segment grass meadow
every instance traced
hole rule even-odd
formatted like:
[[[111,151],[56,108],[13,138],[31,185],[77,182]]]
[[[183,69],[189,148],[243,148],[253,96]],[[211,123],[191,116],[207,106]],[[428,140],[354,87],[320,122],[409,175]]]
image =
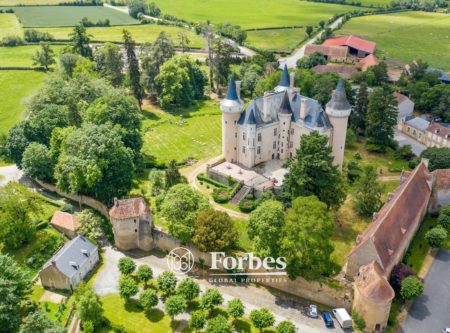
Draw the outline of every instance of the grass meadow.
[[[427,61],[430,66],[437,67],[447,71],[450,70],[450,15],[446,14],[419,12],[401,12],[401,13],[367,16],[353,18],[344,25],[342,29],[336,32],[336,35],[356,34],[364,38],[377,42],[377,53],[380,58],[393,59],[408,63],[415,59],[421,59]]]
[[[0,47],[0,67],[30,67],[34,64],[32,58],[40,47],[39,45],[27,45],[29,46],[7,47]],[[61,45],[51,45],[51,48],[54,52],[56,58],[58,58],[59,52],[65,47]]]
[[[358,7],[293,0],[249,0],[245,1],[237,0],[192,0],[188,1],[182,0],[155,0],[155,2],[161,9],[163,13],[167,13],[186,20],[196,22],[205,22],[207,19],[214,23],[221,23],[228,22],[239,25],[244,29],[259,28],[315,25],[321,20],[326,20],[335,14],[358,10]]]
[[[247,31],[247,38],[246,43],[247,43],[259,49],[268,50],[286,51],[289,52],[293,49],[303,40],[306,35],[304,28],[289,28],[287,29],[275,29],[265,30]]]
[[[388,7],[392,1],[390,0],[359,0],[357,1],[361,2],[362,6],[372,7],[383,8]]]
[[[112,26],[117,25],[127,25],[140,24],[139,21],[122,12],[101,6],[30,6],[26,7],[15,7],[13,8],[24,28],[31,27],[48,27],[69,26],[73,26],[80,22],[83,17],[87,17],[91,21],[95,23],[99,20],[109,19]]]
[[[136,42],[141,43],[154,42],[161,31],[165,31],[168,36],[172,39],[175,44],[178,44],[178,33],[184,30],[189,38],[190,42],[189,46],[199,48],[203,47],[205,44],[202,37],[189,30],[178,27],[157,25],[153,24],[149,24],[145,25],[139,25],[107,27],[95,27],[87,28],[88,33],[92,36],[91,38],[96,41],[101,41],[118,42],[122,41],[123,30],[125,29],[129,31]],[[56,28],[40,28],[37,30],[48,32],[54,36],[57,40],[65,40],[69,38],[68,35],[72,32],[73,28],[69,27],[60,27]]]
[[[71,2],[73,2],[73,0],[0,0],[0,6],[7,6],[28,5],[56,5],[60,3]]]
[[[24,112],[24,103],[29,96],[39,88],[43,81],[46,75],[42,72],[34,71],[2,70],[0,74],[0,134],[6,134],[11,127],[22,119]]]
[[[22,35],[22,30],[19,22],[17,18],[14,14],[10,14],[2,13],[0,15],[0,39],[6,36],[11,35]]]

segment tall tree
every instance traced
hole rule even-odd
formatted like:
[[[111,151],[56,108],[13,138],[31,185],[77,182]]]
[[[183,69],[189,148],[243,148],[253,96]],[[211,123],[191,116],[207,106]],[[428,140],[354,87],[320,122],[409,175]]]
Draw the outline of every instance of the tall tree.
[[[123,37],[127,60],[129,81],[130,86],[131,90],[139,105],[139,108],[141,108],[144,95],[144,90],[141,84],[141,75],[139,67],[139,62],[136,55],[135,48],[135,43],[131,35],[127,30],[123,30]]]
[[[165,189],[167,190],[171,188],[173,186],[180,183],[184,182],[183,177],[180,173],[177,165],[175,160],[171,160],[168,167],[165,171]]]
[[[50,182],[53,178],[53,168],[54,166],[48,150],[46,146],[37,142],[33,142],[25,149],[22,160],[22,167],[25,174],[29,176],[40,180]]]
[[[287,206],[295,198],[299,196],[306,196],[315,195],[329,207],[338,208],[343,202],[346,196],[344,183],[343,179],[336,166],[333,165],[333,158],[331,155],[331,148],[328,144],[328,138],[312,131],[311,135],[302,135],[300,145],[295,157],[288,162],[289,171],[286,175],[283,183],[281,197]]]
[[[31,333],[29,332],[38,333],[65,333],[66,331],[65,327],[60,326],[54,321],[53,321],[45,314],[39,310],[35,310],[24,318],[22,325],[20,327],[19,333]]]
[[[429,159],[429,171],[433,171],[437,169],[446,169],[450,168],[450,148],[444,147],[441,148],[435,147],[431,148],[428,148],[423,151],[419,157]]]
[[[272,326],[275,322],[275,318],[273,314],[267,309],[266,308],[262,308],[258,310],[252,310],[250,313],[250,319],[255,327],[259,329],[259,332],[262,332],[264,328],[266,328]]]
[[[71,47],[73,53],[78,54],[84,57],[91,58],[93,57],[92,49],[90,46],[90,41],[91,43],[90,36],[87,32],[85,27],[80,23],[74,27],[73,32],[69,34],[70,41]]]
[[[215,40],[216,36],[216,32],[213,26],[208,22],[201,27],[201,31],[207,42],[208,56],[209,75],[210,83],[210,87],[212,91],[214,89],[213,78],[213,60],[212,62],[213,56],[213,41]]]
[[[293,201],[292,206],[288,211],[280,243],[280,254],[286,257],[288,276],[292,279],[301,276],[308,279],[323,275],[328,275],[334,272],[335,264],[331,258],[334,248],[330,240],[333,234],[334,222],[324,203],[319,201],[317,197],[313,196],[307,197],[299,197]]]
[[[221,92],[221,85],[226,84],[230,73],[230,68],[232,57],[233,47],[222,38],[215,38],[212,45],[213,54],[213,58],[209,58],[208,61],[212,61],[214,66],[213,77],[216,83],[216,91],[220,96]]]
[[[139,14],[146,14],[147,12],[147,6],[146,1],[142,0],[132,0],[128,1],[128,11],[130,16],[134,18],[138,18]]]
[[[89,321],[93,323],[94,327],[99,327],[103,320],[102,316],[103,310],[102,302],[98,295],[91,289],[84,285],[79,292],[75,300],[75,310],[79,319],[84,322]]]
[[[378,211],[382,205],[381,197],[383,193],[384,187],[379,180],[378,174],[376,168],[370,165],[363,167],[362,173],[356,185],[356,191],[354,195],[355,205],[356,210],[359,215],[371,217],[373,213]]]
[[[365,133],[365,123],[368,105],[368,94],[367,83],[363,81],[360,85],[356,99],[355,105],[350,115],[349,120],[349,124],[356,134],[360,135]]]
[[[182,53],[186,53],[185,52],[190,49],[189,48],[190,41],[185,31],[183,30],[178,33],[179,45],[181,46],[182,52]]]
[[[116,87],[121,85],[124,77],[123,72],[124,64],[120,50],[120,48],[118,45],[111,43],[105,43],[103,47],[98,49],[95,53],[94,58],[97,66],[97,70],[101,73],[103,77],[107,78],[110,83]]]
[[[47,71],[52,64],[55,64],[55,60],[54,51],[50,48],[49,44],[45,42],[41,42],[40,45],[40,49],[36,50],[36,54],[33,57],[33,61],[34,61],[33,65],[42,67]]]

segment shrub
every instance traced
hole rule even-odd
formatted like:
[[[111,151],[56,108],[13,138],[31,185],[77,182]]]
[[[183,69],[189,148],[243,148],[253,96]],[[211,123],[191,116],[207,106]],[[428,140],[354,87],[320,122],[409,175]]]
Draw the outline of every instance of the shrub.
[[[362,331],[365,329],[366,325],[364,318],[361,316],[359,314],[354,308],[352,311],[352,318],[354,322],[358,329]]]
[[[18,36],[14,35],[10,35],[2,38],[0,45],[10,47],[23,45],[24,43],[22,38]]]
[[[440,225],[438,225],[430,230],[425,234],[425,238],[428,242],[431,247],[436,248],[441,248],[444,244],[447,238],[447,231]]]
[[[51,34],[47,32],[43,32],[33,29],[26,29],[24,33],[24,37],[25,41],[35,43],[35,42],[46,41],[52,41],[55,39],[54,38]]]
[[[136,265],[132,258],[127,257],[123,257],[119,259],[118,265],[119,271],[123,274],[129,274],[133,273],[136,268]]]
[[[424,288],[422,281],[421,281],[415,276],[409,276],[402,281],[401,286],[400,294],[403,299],[406,300],[411,300],[415,299],[420,296],[423,292]]]
[[[450,226],[450,216],[445,214],[443,214],[441,213],[438,218],[438,223],[443,227],[446,229]]]
[[[222,183],[210,178],[206,176],[202,173],[201,173],[197,175],[197,178],[199,181],[203,181],[210,184],[220,188],[228,188],[228,186]]]
[[[239,202],[239,209],[243,212],[248,213],[254,210],[255,208],[255,203],[253,200],[245,198],[240,201]]]
[[[230,200],[230,196],[227,190],[222,188],[215,188],[213,191],[212,195],[215,202],[220,203],[225,203],[229,201]]]

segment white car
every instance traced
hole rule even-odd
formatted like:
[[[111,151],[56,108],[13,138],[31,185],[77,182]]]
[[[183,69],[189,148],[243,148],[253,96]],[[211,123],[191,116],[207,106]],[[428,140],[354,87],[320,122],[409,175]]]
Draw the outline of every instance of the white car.
[[[442,330],[442,333],[450,333],[450,328],[446,328]]]
[[[318,318],[318,310],[316,305],[312,304],[310,305],[309,306],[309,311],[308,313],[309,317],[314,318]]]

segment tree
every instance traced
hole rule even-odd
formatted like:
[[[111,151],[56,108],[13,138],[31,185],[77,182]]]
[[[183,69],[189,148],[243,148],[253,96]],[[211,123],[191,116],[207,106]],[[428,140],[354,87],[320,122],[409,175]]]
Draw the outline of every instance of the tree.
[[[446,169],[450,168],[450,148],[445,147],[441,148],[433,147],[435,148],[428,148],[421,153],[420,157],[428,159],[429,161],[428,169],[431,171],[438,169]]]
[[[178,34],[179,44],[182,50],[182,53],[184,53],[189,50],[189,47],[190,41],[185,31],[183,30],[181,30]]]
[[[128,301],[130,298],[138,293],[139,289],[138,285],[134,279],[134,278],[128,275],[124,275],[120,278],[119,285],[119,292],[121,297]]]
[[[423,293],[424,287],[423,283],[415,276],[409,276],[403,280],[401,284],[401,288],[400,293],[401,297],[405,300],[412,300],[417,298]]]
[[[5,146],[5,150],[8,157],[10,159],[20,168],[21,167],[22,157],[24,152],[26,148],[30,142],[28,139],[26,134],[28,125],[27,121],[23,121],[23,122],[16,124],[9,130]]]
[[[199,211],[206,210],[210,208],[207,198],[201,193],[195,190],[186,184],[178,184],[169,189],[169,190],[165,196],[164,201],[161,206],[161,215],[166,218],[169,223],[169,233],[183,242],[189,242],[192,238],[195,221]]]
[[[363,216],[370,217],[381,208],[383,202],[382,202],[381,198],[384,192],[384,187],[379,180],[378,174],[375,167],[371,165],[368,165],[363,168],[361,177],[359,179],[356,185],[356,191],[354,197],[355,208],[359,215]]]
[[[425,238],[431,247],[435,248],[439,248],[443,247],[447,239],[448,234],[446,229],[440,225],[438,225],[430,230],[425,234]]]
[[[450,226],[450,216],[443,213],[441,213],[438,218],[438,222],[443,228],[448,229]]]
[[[80,57],[78,54],[68,53],[64,53],[60,55],[60,63],[62,71],[66,74],[67,77],[72,77],[72,74],[77,62]]]
[[[128,12],[130,16],[137,19],[139,18],[139,14],[146,14],[147,10],[146,12],[147,5],[145,1],[143,0],[131,0],[129,1],[128,2]]]
[[[306,33],[308,37],[311,37],[313,31],[313,27],[311,26],[306,26]]]
[[[151,289],[145,289],[139,296],[139,304],[147,311],[154,307],[158,304],[159,300],[156,291],[155,291]]]
[[[276,333],[296,333],[296,329],[294,324],[290,321],[286,320],[279,323],[276,328]]]
[[[321,20],[319,23],[320,28],[323,29],[325,25],[325,21]]]
[[[39,310],[36,310],[27,315],[24,319],[19,329],[19,333],[27,333],[31,332],[36,333],[65,333],[66,329],[50,319],[48,316]]]
[[[366,117],[368,105],[368,96],[367,83],[362,82],[359,87],[355,105],[350,115],[349,119],[349,123],[350,127],[354,130],[356,134],[360,135],[365,133],[366,123]]]
[[[103,47],[98,49],[95,53],[94,57],[97,67],[98,72],[105,78],[114,86],[119,86],[122,84],[124,76],[123,73],[124,64],[120,50],[120,48],[118,45],[111,43],[105,43]]]
[[[261,257],[266,257],[268,256],[277,257],[279,249],[279,239],[284,223],[284,208],[282,204],[275,200],[268,200],[259,205],[254,211],[250,213],[247,228],[248,237],[253,241],[253,247],[257,255]]]
[[[151,16],[155,17],[159,17],[161,13],[161,11],[154,2],[151,2],[148,6],[148,14]]]
[[[85,27],[80,23],[74,27],[73,31],[69,35],[71,50],[72,53],[81,55],[83,57],[92,58],[93,54],[90,45],[91,40],[90,39],[90,35],[88,35]]]
[[[190,278],[184,278],[179,284],[176,291],[177,294],[183,296],[187,301],[191,301],[198,297],[198,296],[200,292],[200,288],[197,282]]]
[[[41,42],[40,45],[40,49],[35,51],[37,52],[35,54],[32,58],[34,62],[33,65],[36,66],[42,67],[47,71],[51,65],[56,63],[54,55],[54,51],[50,48],[49,44],[45,42]]]
[[[206,318],[207,314],[202,310],[197,310],[192,312],[189,321],[189,327],[195,331],[196,332],[203,329],[206,323]]]
[[[275,321],[275,319],[273,315],[269,310],[265,308],[262,308],[258,310],[252,310],[250,313],[250,319],[255,327],[259,329],[259,332],[262,332],[264,328],[265,328],[269,327],[273,325]]]
[[[209,75],[209,76],[210,87],[212,91],[214,89],[213,78],[213,50],[212,48],[214,39],[216,38],[216,32],[213,26],[208,22],[201,27],[201,32],[207,42],[208,57]]]
[[[180,173],[177,165],[175,160],[171,160],[167,169],[164,171],[165,175],[165,189],[167,190],[171,188],[173,186],[177,184],[185,182],[184,181],[183,177]]]
[[[391,276],[391,284],[396,291],[399,291],[401,286],[402,281],[409,276],[415,276],[416,274],[413,269],[405,264],[401,263],[396,266],[395,266]]]
[[[165,311],[168,316],[173,320],[175,316],[184,312],[187,308],[187,304],[185,299],[180,295],[173,295],[169,297],[168,297],[165,302]]]
[[[296,156],[288,162],[289,171],[285,176],[282,188],[282,198],[285,204],[289,205],[290,201],[299,196],[304,196],[315,195],[329,207],[337,208],[342,204],[346,197],[343,180],[336,166],[333,165],[333,158],[331,155],[331,148],[328,144],[328,138],[313,131],[310,135],[302,135],[301,140],[300,147],[297,151]]]
[[[245,309],[243,304],[241,300],[237,298],[234,299],[228,302],[227,310],[229,314],[233,317],[234,321],[236,321],[236,319],[243,316],[244,315],[244,311]]]
[[[216,306],[222,304],[224,300],[222,295],[221,294],[218,289],[214,288],[207,288],[203,293],[200,300],[200,307],[203,309],[210,311]]]
[[[23,270],[16,262],[16,261],[7,255],[0,255],[0,279],[1,283],[0,292],[0,298],[2,301],[0,307],[0,333],[7,333],[15,331],[19,325],[21,320],[20,306],[23,299],[31,293],[31,289],[32,283],[28,273]]]
[[[172,272],[166,271],[165,271],[157,277],[157,286],[160,291],[165,295],[168,295],[174,292],[176,288],[177,282],[177,280],[175,276]]]
[[[345,143],[346,147],[353,148],[357,141],[357,138],[355,132],[351,129],[353,128],[348,128],[346,134],[346,139]]]
[[[213,210],[199,211],[195,225],[192,241],[200,250],[205,252],[212,251],[219,251],[229,249],[237,242],[238,234],[233,222],[227,213]]]
[[[50,182],[53,178],[53,170],[54,166],[48,150],[46,146],[40,143],[32,142],[25,150],[23,154],[22,163],[22,168],[25,174],[33,178],[43,181]]]
[[[102,322],[103,307],[102,302],[97,294],[89,288],[84,287],[82,291],[77,298],[75,304],[75,309],[78,317],[82,322],[91,321],[95,327],[99,327]]]
[[[308,56],[305,56],[299,59],[298,59],[296,64],[297,68],[303,68],[310,69],[318,65],[325,65],[327,62],[325,57],[322,53],[318,52],[314,52],[314,53]]]
[[[127,275],[131,274],[135,271],[136,267],[134,260],[129,257],[123,257],[119,259],[118,265],[119,271],[123,274]]]
[[[67,107],[54,104],[47,104],[41,108],[29,110],[29,117],[26,122],[25,129],[26,136],[30,141],[34,141],[49,146],[51,136],[54,129],[66,127],[70,124],[69,111]]]
[[[255,94],[255,90],[263,74],[264,70],[259,64],[252,63],[246,66],[242,65],[241,69],[242,85],[242,93],[248,96],[252,96]]]
[[[102,227],[103,220],[101,216],[92,209],[85,209],[77,216],[79,223],[77,229],[77,234],[84,236],[93,241],[96,241],[103,236]]]
[[[286,257],[287,267],[287,272],[290,278],[294,279],[299,276],[306,278],[312,278],[321,275],[328,275],[333,272],[335,265],[331,257],[334,248],[330,240],[333,234],[334,224],[325,204],[321,202],[314,196],[308,197],[299,197],[292,202],[292,206],[287,213],[280,241],[280,254]]]
[[[151,268],[147,265],[140,265],[138,268],[137,272],[137,276],[139,280],[139,281],[144,282],[145,287],[147,283],[153,276],[153,272]]]
[[[376,88],[369,97],[366,119],[366,135],[368,143],[376,146],[378,150],[383,150],[392,145],[394,133],[394,128],[397,122],[396,105],[395,98],[390,91],[385,90],[381,88]]]
[[[234,329],[224,316],[220,315],[217,316],[207,321],[205,333],[233,333]]]
[[[141,84],[141,74],[139,68],[139,62],[136,56],[135,49],[135,43],[130,34],[127,30],[123,30],[123,34],[124,46],[126,53],[127,62],[128,66],[128,72],[129,84],[133,95],[138,102],[139,108],[141,108],[142,104],[142,100],[144,96],[144,90]]]
[[[221,94],[221,85],[227,83],[230,72],[230,67],[232,60],[232,54],[234,50],[231,45],[221,38],[215,38],[212,43],[213,57],[207,60],[213,63],[214,69],[212,78],[216,83],[216,90],[219,95]]]

